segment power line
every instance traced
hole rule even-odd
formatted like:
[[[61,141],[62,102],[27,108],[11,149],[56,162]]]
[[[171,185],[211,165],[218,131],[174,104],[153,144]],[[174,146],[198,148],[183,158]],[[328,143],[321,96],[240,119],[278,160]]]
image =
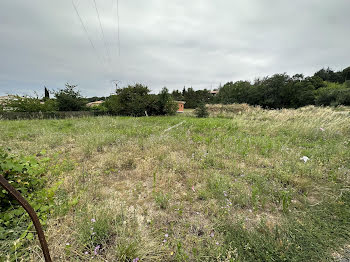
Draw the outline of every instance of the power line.
[[[97,50],[94,45],[90,37],[86,27],[81,17],[75,4],[73,0],[71,1],[76,13],[76,14],[78,17],[82,26],[83,30],[84,30],[87,37],[98,58],[100,58],[98,54]]]
[[[93,0],[94,2],[95,7],[96,11],[100,26],[100,30],[101,30],[102,37],[104,44],[107,54],[109,61],[110,63],[111,59],[108,47],[106,43],[105,38],[104,32],[102,27],[102,23],[101,22],[100,17],[97,6],[96,1],[97,0]]]
[[[117,30],[118,34],[117,33],[118,40],[118,53],[120,57],[120,30],[119,15],[119,0],[116,0],[117,4],[117,26],[118,32]]]

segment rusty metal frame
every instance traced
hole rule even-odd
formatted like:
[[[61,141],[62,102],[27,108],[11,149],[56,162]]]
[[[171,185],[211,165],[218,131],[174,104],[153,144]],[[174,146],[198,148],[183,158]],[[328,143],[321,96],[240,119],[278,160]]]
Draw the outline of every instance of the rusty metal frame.
[[[42,227],[38,217],[35,211],[31,206],[25,199],[8,181],[0,174],[0,183],[1,185],[5,190],[9,192],[9,194],[15,198],[27,212],[32,220],[38,235],[39,240],[44,256],[46,262],[50,262],[52,261],[50,255],[48,247]]]

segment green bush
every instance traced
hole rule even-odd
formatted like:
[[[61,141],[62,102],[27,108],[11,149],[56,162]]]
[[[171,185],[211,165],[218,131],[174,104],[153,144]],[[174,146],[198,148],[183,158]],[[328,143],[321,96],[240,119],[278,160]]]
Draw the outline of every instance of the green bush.
[[[158,115],[175,115],[178,108],[178,106],[176,102],[174,102],[173,97],[169,94],[168,89],[164,87],[158,96]]]
[[[345,87],[350,89],[350,80],[347,80],[345,83]]]
[[[332,83],[327,83],[327,86],[323,88],[318,89],[316,92],[316,97],[315,99],[316,105],[331,106],[346,105],[350,105],[350,89],[348,88],[347,87],[347,83],[342,84]]]
[[[335,103],[337,99],[337,94],[336,90],[329,88],[322,88],[316,91],[315,104],[319,106],[329,106]]]
[[[70,85],[67,83],[64,89],[58,90],[60,91],[55,92],[55,96],[57,103],[59,112],[60,111],[80,111],[84,109],[87,102],[86,99],[85,99],[81,96],[79,91],[75,91],[76,85]]]
[[[46,157],[38,161],[35,156],[21,157],[10,154],[8,150],[0,149],[0,172],[11,185],[20,192],[23,197],[28,201],[36,212],[42,223],[44,225],[49,212],[53,206],[53,198],[56,187],[49,189],[45,189],[46,181],[45,173],[46,171],[46,162],[50,160]],[[17,240],[19,246],[24,244],[29,240],[34,238],[33,232],[32,223],[27,213],[13,197],[9,195],[6,190],[2,189],[0,191],[0,257],[3,251],[11,254],[13,246],[13,241]],[[21,252],[27,252],[24,248]]]
[[[346,88],[348,89],[343,89],[338,91],[336,101],[337,105],[341,105],[350,106],[350,88]]]
[[[119,89],[116,90],[116,95],[112,95],[106,102],[106,106],[108,110],[111,114],[121,115],[140,116],[145,116],[145,111],[147,111],[150,102],[149,99],[149,94],[150,90],[147,87],[140,84],[136,84],[135,86],[129,86],[125,88]]]
[[[58,108],[55,100],[50,99],[43,101],[42,101],[38,98],[27,97],[15,96],[15,98],[11,100],[6,103],[6,108],[7,108],[12,111],[19,112],[50,112],[57,111]]]
[[[36,190],[40,190],[44,186],[45,182],[45,178],[42,176],[44,171],[40,166],[37,160],[33,156],[20,158],[16,156],[10,154],[2,149],[1,148],[0,155],[0,173],[4,175],[5,179],[14,187],[26,198],[31,196]],[[14,205],[17,206],[17,201],[12,198],[4,189],[0,193],[0,208],[1,212],[4,212]]]
[[[158,192],[154,193],[154,199],[157,205],[162,209],[167,209],[167,208],[169,205],[169,195],[167,194],[165,194],[161,192]]]
[[[110,95],[112,96],[108,97],[104,103],[104,105],[106,109],[107,112],[113,115],[118,115],[118,114],[120,111],[120,106],[119,99],[117,95]]]
[[[159,95],[155,95],[149,94],[150,91],[147,86],[144,86],[140,84],[135,85],[126,87],[121,89],[116,89],[116,94],[109,97],[104,104],[107,109],[108,113],[116,115],[135,116],[137,117],[142,116],[149,115],[171,115],[176,113],[177,107],[176,103],[173,100],[167,89],[165,87]]]
[[[193,88],[183,89],[182,92],[175,90],[171,93],[176,100],[186,100],[186,108],[196,108],[203,102],[207,104],[214,103],[230,104],[237,103],[246,103],[252,105],[258,105],[265,108],[297,108],[309,105],[322,105],[326,106],[333,105],[348,105],[348,96],[346,91],[334,90],[338,88],[344,89],[350,89],[350,66],[342,71],[335,72],[329,68],[322,69],[310,77],[306,77],[302,74],[297,74],[290,76],[286,74],[276,74],[257,79],[252,82],[246,81],[228,82],[222,86],[220,85],[218,94],[212,94],[207,89],[194,91]],[[346,97],[342,98],[343,94]]]
[[[100,114],[107,113],[108,111],[108,110],[104,103],[96,106],[88,107],[87,110],[97,113],[102,113]]]
[[[195,109],[195,115],[199,118],[205,118],[209,116],[209,114],[205,104],[203,102],[199,107]]]

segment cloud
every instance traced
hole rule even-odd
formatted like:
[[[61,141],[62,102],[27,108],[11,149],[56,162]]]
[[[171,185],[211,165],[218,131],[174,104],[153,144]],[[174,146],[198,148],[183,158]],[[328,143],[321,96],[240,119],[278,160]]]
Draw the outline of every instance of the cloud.
[[[107,1],[96,0],[105,36],[108,52],[103,41],[93,1],[74,0],[96,50],[92,48],[70,1],[14,0],[2,0],[0,12],[0,60],[0,95],[7,93],[32,94],[34,90],[42,94],[44,85],[51,89],[62,88],[66,82],[77,84],[84,95],[108,95],[114,88],[110,80],[120,80],[123,85],[139,82],[146,84],[156,93],[165,85],[170,89],[181,89],[184,85],[196,88],[207,88],[216,87],[221,83],[243,79],[252,80],[256,77],[286,72],[290,74],[301,73],[308,75],[323,67],[329,66],[337,70],[349,67],[350,55],[348,49],[350,38],[347,27],[350,23],[348,12],[350,5],[348,0],[303,1],[269,0],[265,1],[255,0],[238,1],[218,0],[169,1],[155,0],[144,1],[140,0],[125,1],[119,0],[120,30],[120,57],[118,53],[116,6],[116,0]]]

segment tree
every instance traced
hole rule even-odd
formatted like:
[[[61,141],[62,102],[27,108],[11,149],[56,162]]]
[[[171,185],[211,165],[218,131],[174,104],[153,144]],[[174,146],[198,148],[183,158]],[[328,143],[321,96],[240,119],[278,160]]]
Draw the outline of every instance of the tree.
[[[45,87],[44,93],[45,92],[44,98],[45,100],[50,99],[50,97],[48,89]]]
[[[173,99],[177,101],[185,100],[184,99],[184,98],[182,94],[183,93],[177,90],[174,90],[171,95],[172,95]]]
[[[321,106],[331,106],[329,105],[335,106],[340,104],[337,102],[339,95],[342,90],[344,90],[343,85],[338,84],[336,83],[332,83],[328,82],[327,86],[322,88],[319,88],[315,93],[315,101],[316,105]]]
[[[119,110],[118,114],[123,115],[140,116],[144,116],[148,108],[149,103],[148,95],[150,91],[147,86],[144,86],[140,84],[137,84],[134,86],[129,85],[128,87],[116,90],[116,92],[118,99],[119,106]]]
[[[261,83],[259,87],[261,94],[259,105],[268,108],[280,108],[289,106],[288,101],[288,97],[290,88],[291,78],[286,74],[276,74],[271,77],[265,78]]]
[[[103,103],[104,107],[106,107],[107,112],[113,115],[118,115],[120,111],[120,107],[119,98],[117,95],[111,95],[111,96],[107,98],[105,102]]]
[[[198,106],[198,102],[196,98],[196,94],[193,88],[191,87],[192,88],[188,88],[186,92],[186,89],[184,95],[184,99],[186,102],[186,107],[191,108],[196,108]]]
[[[248,103],[248,95],[251,88],[251,84],[249,82],[245,81],[238,81],[234,83],[230,82],[226,83],[224,86],[219,89],[218,97],[224,104],[239,103]]]
[[[68,82],[65,86],[65,88],[55,92],[55,96],[58,106],[58,110],[61,111],[79,111],[84,109],[86,104],[86,100],[81,96],[79,91],[75,91],[76,85],[69,85]]]
[[[342,76],[343,74],[344,81],[350,81],[350,67],[348,67],[342,71]]]
[[[19,112],[50,112],[57,111],[57,104],[55,100],[50,99],[43,101],[36,97],[22,97],[17,95],[12,99],[6,103],[6,108],[8,108],[12,111]]]
[[[334,72],[333,70],[328,67],[329,68],[325,69],[324,68],[315,73],[314,76],[318,76],[319,77],[324,81],[326,81],[336,83],[344,83],[344,82],[346,79],[343,71]]]
[[[112,95],[106,100],[105,105],[109,113],[117,115],[141,116],[145,116],[147,110],[147,115],[168,115],[175,114],[177,109],[177,104],[173,100],[172,96],[168,92],[167,88],[163,88],[159,95],[155,95],[149,94],[150,91],[147,86],[144,86],[140,84],[137,84],[133,86],[129,85],[128,87],[122,88],[116,90],[116,95]]]
[[[290,107],[296,108],[312,104],[314,104],[315,100],[315,87],[313,84],[312,78],[307,77],[307,78],[301,81],[297,80],[293,82],[289,95],[290,105]]]
[[[340,90],[339,90],[337,95],[336,102],[337,105],[341,105],[350,106],[350,89],[348,88]]]
[[[158,114],[163,115],[173,115],[176,113],[178,106],[174,101],[172,97],[169,93],[167,88],[165,87],[164,87],[158,96],[158,106],[159,110]]]
[[[199,107],[195,109],[195,115],[199,118],[205,118],[209,116],[209,114],[207,110],[206,105],[204,103],[200,103]]]

